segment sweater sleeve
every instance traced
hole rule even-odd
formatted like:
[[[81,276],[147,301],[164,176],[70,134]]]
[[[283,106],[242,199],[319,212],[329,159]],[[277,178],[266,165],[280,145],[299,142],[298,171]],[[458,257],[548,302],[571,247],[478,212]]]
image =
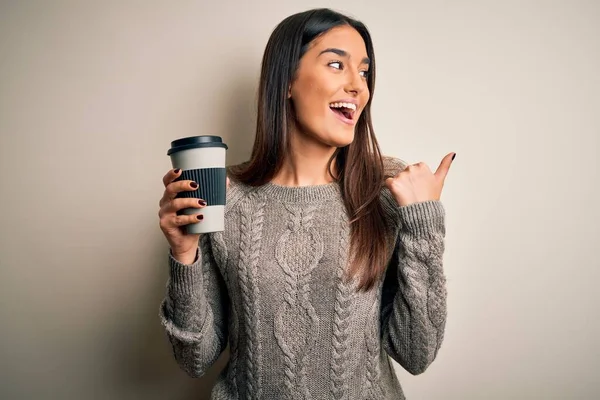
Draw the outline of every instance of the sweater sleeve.
[[[443,271],[443,261],[445,226],[445,211],[441,201],[431,200],[398,207],[396,202],[396,209],[399,226],[395,247],[384,283],[382,295],[381,322],[382,346],[388,355],[414,376],[424,372],[436,357],[443,339],[446,319],[446,281]]]
[[[185,265],[178,262],[169,251],[169,278],[165,297],[160,306],[160,314],[161,322],[171,343],[174,356],[180,367],[192,377],[200,377],[212,366],[226,347],[228,339],[228,329],[227,316],[229,301],[226,286],[211,251],[209,234],[202,234],[195,262],[189,265]]]

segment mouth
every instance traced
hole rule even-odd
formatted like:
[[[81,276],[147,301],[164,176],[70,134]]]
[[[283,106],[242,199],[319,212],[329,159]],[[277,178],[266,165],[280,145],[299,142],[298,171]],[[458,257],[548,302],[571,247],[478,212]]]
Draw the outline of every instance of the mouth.
[[[343,122],[347,124],[354,125],[354,121],[357,108],[357,105],[353,103],[337,102],[329,104],[329,107],[334,114]]]

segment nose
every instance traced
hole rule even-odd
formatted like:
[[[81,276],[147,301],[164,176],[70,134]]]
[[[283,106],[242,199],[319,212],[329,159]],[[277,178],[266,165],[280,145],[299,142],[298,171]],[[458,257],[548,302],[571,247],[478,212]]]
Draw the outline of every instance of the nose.
[[[348,72],[347,76],[347,80],[345,86],[345,91],[352,94],[357,95],[361,93],[366,87],[366,83],[363,78],[358,71],[356,72]]]

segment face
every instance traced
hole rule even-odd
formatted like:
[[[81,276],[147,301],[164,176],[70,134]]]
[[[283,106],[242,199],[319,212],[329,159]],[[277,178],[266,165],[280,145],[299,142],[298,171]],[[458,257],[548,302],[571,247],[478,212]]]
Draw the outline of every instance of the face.
[[[316,141],[327,146],[342,147],[351,143],[354,138],[355,126],[369,98],[367,83],[369,64],[365,43],[359,33],[351,26],[340,26],[330,30],[313,41],[310,48],[301,58],[296,77],[290,86],[289,96],[292,102],[296,117],[293,131],[304,139]]]

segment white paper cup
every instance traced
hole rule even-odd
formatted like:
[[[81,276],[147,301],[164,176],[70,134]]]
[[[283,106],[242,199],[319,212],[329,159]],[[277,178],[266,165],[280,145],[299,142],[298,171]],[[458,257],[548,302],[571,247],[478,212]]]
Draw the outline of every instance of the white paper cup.
[[[201,213],[205,217],[200,222],[186,225],[186,233],[204,233],[224,231],[224,212],[226,201],[226,155],[227,145],[223,143],[221,137],[204,135],[183,138],[171,142],[171,147],[166,154],[170,156],[173,168],[179,168],[183,171],[177,180],[193,180],[200,186],[195,191],[186,191],[178,193],[177,198],[194,198],[203,199],[207,202],[207,206],[202,208],[188,208],[181,210],[180,214],[192,215]]]

